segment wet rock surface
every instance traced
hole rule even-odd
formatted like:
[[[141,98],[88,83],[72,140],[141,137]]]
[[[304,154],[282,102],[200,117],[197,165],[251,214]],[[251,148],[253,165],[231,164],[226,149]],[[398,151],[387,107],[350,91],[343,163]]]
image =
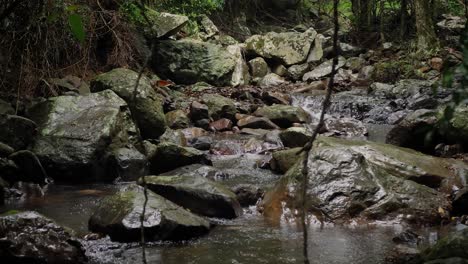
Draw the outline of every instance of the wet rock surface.
[[[35,212],[14,212],[9,215],[0,215],[0,256],[5,263],[80,263],[86,263],[87,259],[84,254],[84,250],[80,242],[65,229],[59,226],[51,220]]]
[[[202,177],[184,176],[147,176],[145,179],[148,189],[183,207],[188,209],[192,212],[209,217],[224,218],[232,219],[241,215],[242,210],[235,194],[221,184],[214,182]],[[138,183],[142,183],[141,179]]]
[[[155,92],[150,83],[150,80],[144,76],[139,80],[139,84],[136,96],[134,96],[134,90],[136,81],[138,77],[138,73],[128,69],[118,68],[98,76],[91,82],[91,92],[98,92],[106,90],[112,90],[127,103],[135,119],[143,138],[157,138],[164,133],[166,126],[165,116],[163,110],[163,100],[161,96]]]
[[[465,164],[452,160],[448,160],[431,157],[408,149],[399,148],[389,145],[320,137],[310,156],[309,166],[310,176],[308,191],[309,198],[313,206],[321,208],[323,213],[333,219],[342,219],[360,217],[372,219],[390,220],[405,215],[404,221],[415,222],[437,222],[441,218],[438,209],[449,210],[450,204],[446,194],[437,190],[446,181],[459,178],[467,168]],[[274,191],[267,193],[263,207],[266,213],[277,214],[277,201],[285,201],[289,207],[295,208],[295,191],[300,180],[302,163],[298,162],[291,168],[277,185]],[[286,191],[287,195],[283,197],[281,193]]]
[[[81,96],[63,96],[51,98],[45,102],[36,106],[32,118],[38,125],[38,134],[33,145],[32,150],[38,157],[49,176],[58,181],[69,182],[96,180],[109,180],[109,175],[104,173],[106,160],[103,155],[113,143],[118,145],[122,142],[132,142],[136,134],[136,129],[130,118],[126,103],[112,91],[108,90],[102,92]]]
[[[131,185],[122,188],[119,192],[102,200],[99,206],[89,220],[89,229],[94,232],[101,233],[109,235],[112,240],[126,242],[136,242],[141,240],[141,223],[140,218],[143,208],[144,195],[142,186]],[[145,228],[145,238],[147,241],[170,240],[183,240],[198,237],[207,233],[210,229],[210,225],[208,221],[185,210],[181,207],[166,199],[149,191],[145,216],[143,224]]]

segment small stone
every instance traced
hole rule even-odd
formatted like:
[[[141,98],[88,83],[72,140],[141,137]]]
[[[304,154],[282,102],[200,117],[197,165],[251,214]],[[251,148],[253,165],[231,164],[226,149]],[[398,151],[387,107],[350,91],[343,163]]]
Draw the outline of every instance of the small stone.
[[[233,125],[232,121],[228,119],[224,118],[218,120],[217,121],[211,122],[209,126],[216,131],[222,132],[223,131],[227,131],[232,129]]]
[[[209,119],[209,115],[208,106],[204,104],[195,101],[191,103],[190,110],[190,116],[193,121],[204,119]]]

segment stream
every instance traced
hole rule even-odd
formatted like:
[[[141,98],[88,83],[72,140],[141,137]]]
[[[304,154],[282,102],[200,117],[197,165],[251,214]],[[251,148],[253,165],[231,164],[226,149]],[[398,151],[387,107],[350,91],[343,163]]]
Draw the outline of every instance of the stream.
[[[227,220],[211,219],[217,226],[207,235],[198,239],[181,243],[153,243],[147,248],[148,263],[159,263],[168,264],[191,263],[217,264],[226,263],[302,263],[302,231],[293,221],[272,222],[258,213],[255,206],[244,208],[244,214],[236,220]],[[310,234],[309,250],[311,263],[383,263],[394,247],[392,238],[405,229],[402,225],[389,223],[371,224],[366,223],[346,226],[328,224],[322,228],[317,224],[310,225]],[[117,184],[69,185],[47,185],[44,195],[32,195],[27,198],[7,201],[0,211],[14,210],[34,210],[75,231],[80,238],[88,233],[87,222],[93,211],[98,205],[100,199],[116,192],[122,183]],[[279,148],[276,144],[263,141],[257,136],[232,134],[228,135],[219,134],[212,136],[215,143],[212,149],[216,150],[211,156],[214,167],[223,172],[213,177],[231,188],[240,185],[252,185],[267,189],[281,176],[265,169],[261,169],[259,165],[266,157],[268,150]],[[108,238],[93,240],[82,240],[91,263],[141,263],[141,248],[136,244],[127,244],[111,242]],[[369,140],[384,142],[386,134],[391,126],[383,124],[366,124]],[[312,114],[318,105],[294,100],[294,104],[301,104],[305,110]],[[429,236],[434,236],[434,232],[424,231]],[[332,111],[331,115],[338,114]]]

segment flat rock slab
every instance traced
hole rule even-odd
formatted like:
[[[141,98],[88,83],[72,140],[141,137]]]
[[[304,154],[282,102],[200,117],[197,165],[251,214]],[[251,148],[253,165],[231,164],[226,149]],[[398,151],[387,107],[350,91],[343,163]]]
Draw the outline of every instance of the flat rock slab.
[[[241,207],[234,194],[227,188],[220,184],[202,177],[182,176],[147,176],[145,178],[148,188],[152,191],[195,213],[210,217],[233,219],[241,215],[242,211]],[[140,178],[139,183],[143,182]]]
[[[109,235],[112,240],[124,242],[136,242],[141,240],[141,225],[140,218],[143,208],[144,198],[143,187],[135,185],[130,185],[123,188],[117,193],[102,200],[99,206],[89,220],[89,227],[92,232],[102,233]],[[210,223],[206,220],[193,214],[170,201],[152,192],[148,192],[148,201],[144,220],[145,234],[146,241],[170,240],[179,241],[198,237],[207,233],[210,229]]]

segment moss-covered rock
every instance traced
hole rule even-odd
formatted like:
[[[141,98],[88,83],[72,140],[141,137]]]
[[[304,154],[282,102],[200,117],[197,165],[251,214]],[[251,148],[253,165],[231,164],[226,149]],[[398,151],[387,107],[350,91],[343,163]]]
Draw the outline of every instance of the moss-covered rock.
[[[309,179],[307,190],[308,199],[311,210],[318,208],[332,219],[339,219],[343,220],[355,218],[390,220],[399,219],[400,215],[405,215],[405,220],[412,222],[436,223],[440,218],[439,210],[450,210],[450,202],[447,197],[446,193],[440,192],[447,183],[460,182],[462,175],[468,171],[468,167],[463,162],[432,157],[415,151],[383,144],[319,137],[316,142],[310,154],[308,163]],[[294,209],[300,207],[300,188],[302,180],[302,162],[298,161],[279,182],[275,188],[266,194],[262,207],[267,215],[276,216],[282,215],[281,203],[286,202],[287,207]]]
[[[268,74],[270,70],[268,65],[264,59],[260,57],[258,57],[253,59],[248,62],[250,69],[251,74],[254,81],[257,81],[261,79],[266,75]]]
[[[235,218],[242,214],[242,210],[235,194],[225,187],[220,184],[202,177],[184,176],[149,176],[145,178],[148,189],[195,213],[209,217],[226,218]],[[140,179],[139,183],[143,182]]]
[[[303,33],[291,32],[278,33],[274,32],[270,32],[264,35],[254,35],[245,41],[247,52],[253,53],[264,58],[278,60],[283,64],[288,66],[306,61],[308,55],[317,32],[312,28]]]
[[[428,248],[423,251],[421,255],[423,260],[426,262],[438,260],[442,260],[446,259],[457,258],[463,259],[464,261],[468,261],[468,229],[464,229],[459,231],[452,233],[438,241],[435,245]],[[433,262],[436,263],[452,263],[450,262]],[[465,263],[460,261],[458,262],[452,262],[455,263]]]
[[[195,40],[186,39],[177,41],[171,40],[166,40],[158,42],[151,64],[156,73],[163,78],[170,79],[181,84],[193,84],[202,81],[207,82],[213,85],[231,85],[234,72],[239,61],[238,54],[234,55],[221,46],[215,44],[197,41]]]
[[[93,232],[101,233],[109,235],[112,240],[126,242],[136,242],[141,240],[141,224],[140,219],[143,209],[143,204],[145,199],[142,186],[131,185],[123,188],[117,193],[102,200],[89,220],[89,229]],[[146,212],[144,217],[145,237],[146,241],[171,240],[179,241],[201,236],[209,232],[210,226],[208,221],[185,210],[181,207],[166,199],[152,192],[148,192],[148,201],[146,207]]]
[[[287,105],[283,105],[275,104],[277,105],[267,106],[258,109],[254,114],[257,116],[265,117],[269,119],[276,124],[281,127],[288,128],[294,123],[305,123],[310,122],[311,119],[309,114],[301,108]]]
[[[285,173],[292,167],[297,163],[297,161],[301,159],[302,155],[297,155],[297,153],[302,149],[298,147],[296,148],[295,148],[284,150],[273,152],[272,156],[272,160],[270,165],[272,169],[281,173]]]
[[[206,94],[202,96],[203,103],[207,104],[210,117],[215,120],[223,118],[227,118],[231,120],[235,120],[235,115],[237,111],[234,100],[215,94]]]
[[[151,86],[149,79],[144,76],[140,79],[136,97],[134,97],[134,89],[138,77],[138,73],[128,69],[118,68],[108,72],[97,76],[91,83],[91,92],[97,92],[109,89],[116,93],[119,96],[127,103],[137,123],[143,138],[157,138],[164,133],[166,126],[165,116],[163,110],[163,100],[161,96],[157,94]]]
[[[305,128],[303,127],[292,127],[283,131],[282,130],[279,136],[284,146],[293,148],[298,147],[303,147],[306,143],[310,141],[312,137],[312,133]]]
[[[33,146],[32,150],[38,157],[46,170],[48,175],[58,181],[67,181],[100,180],[109,179],[105,171],[105,165],[107,161],[105,153],[110,146],[135,142],[137,133],[136,128],[132,121],[126,102],[109,89],[102,92],[90,94],[85,96],[63,96],[50,98],[43,103],[36,105],[32,111],[31,117],[38,125],[38,135]]]
[[[169,171],[179,167],[196,163],[200,163],[205,161],[205,154],[201,151],[194,148],[188,147],[183,147],[170,142],[161,142],[156,148],[149,158],[151,166],[151,172],[157,174]]]

